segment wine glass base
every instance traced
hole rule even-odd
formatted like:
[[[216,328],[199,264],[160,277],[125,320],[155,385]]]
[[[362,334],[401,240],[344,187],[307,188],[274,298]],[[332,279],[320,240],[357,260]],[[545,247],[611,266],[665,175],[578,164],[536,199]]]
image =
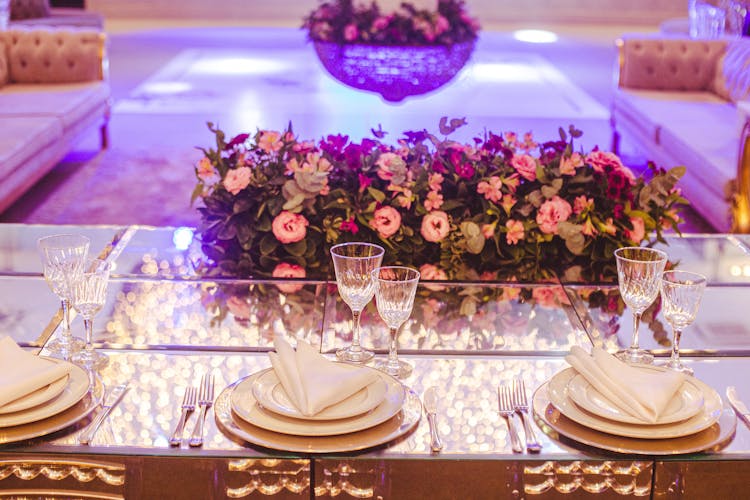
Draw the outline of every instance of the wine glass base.
[[[413,366],[411,364],[401,360],[398,361],[398,369],[390,364],[389,364],[387,360],[382,360],[374,363],[373,367],[390,375],[396,378],[402,379],[407,378],[410,376],[413,370]]]
[[[93,350],[85,350],[85,349],[73,355],[72,361],[75,363],[80,365],[89,370],[102,368],[108,364],[109,360],[108,356]]]
[[[81,351],[85,348],[85,343],[82,339],[75,337],[66,338],[64,337],[60,337],[50,341],[44,346],[50,353],[58,355],[68,360],[73,355]]]
[[[348,348],[343,348],[336,351],[336,357],[341,361],[353,363],[364,363],[370,360],[374,357],[374,352],[360,348],[355,350],[350,347],[346,347]]]
[[[664,367],[670,370],[679,372],[683,373],[687,375],[694,375],[694,370],[684,365],[680,362],[675,363],[670,361],[665,364]]]
[[[654,358],[652,354],[647,351],[639,349],[632,349],[632,348],[617,352],[615,355],[618,359],[630,364],[653,364]]]

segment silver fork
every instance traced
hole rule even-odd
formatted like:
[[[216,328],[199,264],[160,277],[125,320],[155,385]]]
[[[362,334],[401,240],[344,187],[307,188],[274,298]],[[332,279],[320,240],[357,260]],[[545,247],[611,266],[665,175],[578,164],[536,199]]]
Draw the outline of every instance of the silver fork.
[[[523,448],[514,423],[512,418],[515,411],[513,407],[510,389],[506,386],[498,386],[498,402],[499,414],[505,419],[511,439],[512,450],[516,453],[523,453]]]
[[[197,397],[197,388],[190,386],[185,389],[185,391],[181,407],[182,409],[181,415],[177,425],[169,440],[170,446],[180,446],[182,439],[186,422],[188,417],[195,409]]]
[[[200,414],[196,423],[189,445],[193,447],[202,446],[203,442],[203,430],[205,418],[208,408],[212,406],[214,397],[214,377],[213,373],[203,374],[200,385],[200,392],[198,400],[198,404],[200,408]]]
[[[539,453],[542,448],[536,436],[528,414],[528,404],[524,380],[513,379],[513,406],[521,419],[524,427],[526,442],[526,449],[532,453]]]

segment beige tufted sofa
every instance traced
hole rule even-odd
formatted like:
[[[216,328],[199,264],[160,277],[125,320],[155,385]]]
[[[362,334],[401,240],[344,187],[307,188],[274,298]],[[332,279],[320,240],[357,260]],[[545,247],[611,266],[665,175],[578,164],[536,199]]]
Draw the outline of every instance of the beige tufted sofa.
[[[0,211],[4,210],[58,163],[70,150],[83,133],[93,127],[100,127],[102,147],[107,146],[107,126],[110,109],[110,92],[106,77],[105,36],[98,31],[29,29],[0,32]]]
[[[644,155],[665,167],[685,165],[687,172],[681,183],[683,193],[695,210],[719,231],[750,232],[750,146],[748,142],[748,121],[746,100],[750,99],[750,39],[716,40],[701,40],[678,37],[631,36],[618,41],[619,54],[618,83],[612,106],[613,146],[617,150],[621,136],[634,143]]]

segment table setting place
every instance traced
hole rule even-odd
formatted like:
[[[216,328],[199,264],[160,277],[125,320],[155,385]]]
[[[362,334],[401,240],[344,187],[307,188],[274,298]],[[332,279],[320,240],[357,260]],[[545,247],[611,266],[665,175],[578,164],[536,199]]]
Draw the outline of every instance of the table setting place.
[[[716,390],[695,376],[692,369],[682,363],[679,354],[679,344],[683,329],[694,321],[707,280],[701,274],[680,270],[665,270],[667,255],[662,251],[641,247],[626,247],[615,251],[618,274],[618,284],[623,300],[632,311],[634,328],[631,346],[612,354],[595,345],[590,352],[575,345],[565,358],[570,366],[557,373],[537,388],[532,397],[532,410],[545,433],[567,444],[588,446],[613,452],[652,455],[671,455],[715,451],[729,444],[735,433],[737,419],[732,409],[726,407]],[[661,366],[655,364],[653,355],[639,347],[638,332],[641,315],[655,300],[660,295],[663,314],[673,331],[672,351],[669,360]],[[743,412],[733,387],[728,387],[727,398],[741,417]]]
[[[104,391],[101,382],[82,367],[69,361],[36,355],[22,349],[9,337],[5,336],[0,339],[0,366],[4,367],[0,373],[0,444],[17,442],[51,434],[83,421],[100,405]]]

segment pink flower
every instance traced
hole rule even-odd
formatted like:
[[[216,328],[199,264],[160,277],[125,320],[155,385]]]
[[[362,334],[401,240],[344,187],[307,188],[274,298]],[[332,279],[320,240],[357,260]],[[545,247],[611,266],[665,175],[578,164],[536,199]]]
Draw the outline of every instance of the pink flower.
[[[518,174],[514,174],[502,179],[503,184],[507,186],[512,193],[515,193],[517,188],[520,184],[520,182]]]
[[[486,199],[495,203],[499,202],[502,198],[502,194],[501,190],[502,186],[502,182],[500,178],[496,176],[491,176],[488,181],[480,181],[477,186],[477,191],[479,194],[483,194]]]
[[[283,145],[281,138],[281,134],[276,131],[260,131],[258,139],[258,147],[267,153],[275,152],[280,150]]]
[[[202,181],[207,181],[213,177],[216,173],[216,172],[210,160],[206,157],[202,157],[199,161],[197,167],[197,175]]]
[[[517,200],[514,196],[507,194],[503,196],[503,197],[501,205],[507,214],[510,214],[511,209],[515,206]]]
[[[579,153],[575,152],[569,157],[563,157],[560,162],[559,168],[562,175],[575,175],[576,171],[576,168],[581,167],[584,165],[583,159]]]
[[[615,226],[612,218],[610,216],[601,226],[601,231],[611,235],[615,235],[616,233],[616,226]]]
[[[350,219],[342,221],[340,225],[340,230],[354,234],[358,233],[359,229],[355,221],[354,215]]]
[[[524,135],[524,141],[522,145],[523,149],[527,150],[527,151],[537,147],[539,145],[534,141],[533,136],[534,135],[530,132],[526,132]]]
[[[447,276],[446,272],[435,265],[427,263],[419,267],[420,277],[422,280],[433,281],[431,280],[442,281],[447,280]],[[441,285],[424,285],[427,289],[435,291],[442,291],[445,287]]]
[[[227,299],[226,304],[229,311],[235,318],[240,319],[248,319],[250,315],[251,309],[249,304],[246,299],[235,296],[232,296]]]
[[[382,154],[381,154],[376,163],[379,168],[377,172],[378,177],[384,180],[389,181],[393,179],[395,174],[403,170],[405,166],[405,163],[401,157],[394,153],[387,152]]]
[[[449,30],[450,28],[450,24],[448,20],[443,15],[438,15],[435,25],[435,35],[439,35]]]
[[[558,223],[567,220],[572,213],[572,208],[568,202],[556,195],[552,198],[544,202],[537,213],[536,221],[543,233],[550,234],[558,234]]]
[[[427,195],[424,205],[427,210],[430,211],[438,209],[442,206],[443,202],[443,195],[436,191],[430,191]]]
[[[360,193],[364,192],[367,188],[372,183],[372,179],[368,177],[360,172],[359,174],[358,172],[358,178],[360,186],[359,191]]]
[[[383,206],[375,210],[373,219],[370,224],[373,229],[377,231],[382,238],[388,238],[397,232],[401,225],[401,215],[396,209],[390,206]]]
[[[573,214],[579,215],[587,210],[591,211],[594,207],[594,201],[592,198],[588,198],[584,195],[580,195],[575,198],[573,206]]]
[[[506,227],[508,230],[506,234],[506,242],[510,245],[515,245],[524,238],[525,234],[523,223],[521,221],[510,219],[506,223]]]
[[[529,181],[533,181],[536,180],[536,160],[529,155],[524,154],[522,155],[514,155],[510,162],[517,172],[524,178]]]
[[[228,171],[223,182],[225,189],[232,194],[236,195],[241,191],[246,188],[249,184],[251,173],[251,169],[248,167],[240,167]]]
[[[376,18],[372,26],[375,31],[381,31],[385,29],[389,24],[391,19],[390,16],[381,16],[377,18]]]
[[[356,25],[352,23],[345,25],[344,32],[344,37],[346,41],[353,41],[357,39],[358,35],[358,30]]]
[[[586,236],[590,236],[592,237],[599,233],[590,218],[587,218],[585,222],[584,221],[584,226],[581,232]]]
[[[310,224],[303,215],[290,212],[285,210],[275,217],[272,223],[272,231],[275,237],[283,244],[294,243],[300,241],[306,237],[306,227]]]
[[[497,279],[497,272],[495,271],[485,271],[480,274],[479,279],[481,281],[493,281]]]
[[[633,227],[633,230],[625,230],[625,236],[634,243],[639,244],[644,239],[645,235],[645,223],[643,219],[639,217],[631,217],[630,222]]]
[[[296,264],[292,264],[284,262],[277,264],[272,273],[273,278],[306,278],[306,272],[304,268]],[[302,289],[303,285],[298,283],[293,284],[277,285],[279,290],[285,293],[293,293]]]
[[[635,182],[635,177],[631,170],[623,165],[619,157],[615,154],[611,152],[605,152],[597,150],[589,153],[585,158],[586,162],[590,164],[594,170],[599,173],[606,173],[606,167],[610,167],[611,170],[618,172],[622,172],[631,182]]]
[[[428,183],[429,189],[433,191],[440,191],[443,183],[444,179],[443,175],[439,173],[434,173],[429,176]]]
[[[484,224],[481,229],[482,233],[485,238],[485,239],[489,239],[493,238],[495,230],[496,225],[497,224],[494,223],[490,224]]]
[[[423,218],[420,232],[427,242],[439,242],[447,236],[450,230],[450,224],[447,213],[437,210],[428,213]]]
[[[565,292],[561,287],[555,286],[550,287],[544,286],[546,287],[535,287],[532,292],[532,296],[542,307],[555,307],[561,304],[570,304],[569,300]]]

